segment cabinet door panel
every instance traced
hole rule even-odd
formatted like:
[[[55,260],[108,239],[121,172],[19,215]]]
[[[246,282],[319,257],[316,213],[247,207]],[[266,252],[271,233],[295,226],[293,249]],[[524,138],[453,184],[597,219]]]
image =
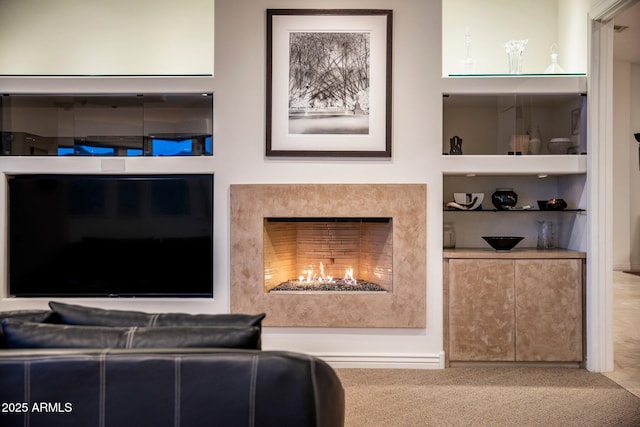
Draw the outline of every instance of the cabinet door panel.
[[[449,265],[449,360],[456,361],[513,361],[515,349],[514,340],[514,262],[510,260],[493,260],[451,259]]]
[[[550,260],[516,260],[515,277],[516,301],[516,361],[582,361],[582,261],[578,259]]]

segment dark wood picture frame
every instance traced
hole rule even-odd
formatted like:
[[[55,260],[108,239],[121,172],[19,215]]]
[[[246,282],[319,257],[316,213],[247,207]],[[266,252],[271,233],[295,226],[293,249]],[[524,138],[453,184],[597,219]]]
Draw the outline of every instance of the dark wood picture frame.
[[[390,158],[392,137],[392,53],[393,11],[373,9],[267,9],[266,82],[266,157],[363,157]]]

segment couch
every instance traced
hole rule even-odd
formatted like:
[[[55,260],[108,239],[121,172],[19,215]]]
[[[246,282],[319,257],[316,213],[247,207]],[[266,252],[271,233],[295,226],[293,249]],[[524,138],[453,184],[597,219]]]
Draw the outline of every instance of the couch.
[[[335,372],[328,364],[313,356],[285,351],[265,351],[260,348],[260,325],[264,315],[229,314],[225,315],[151,314],[140,312],[105,310],[52,302],[49,311],[3,312],[0,360],[0,426],[103,426],[108,427],[143,426],[291,426],[338,427],[344,425],[344,390]]]

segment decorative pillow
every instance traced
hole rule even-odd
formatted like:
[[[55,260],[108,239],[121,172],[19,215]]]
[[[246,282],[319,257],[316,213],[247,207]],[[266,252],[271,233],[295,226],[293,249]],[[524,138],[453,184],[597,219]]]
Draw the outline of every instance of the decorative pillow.
[[[50,301],[48,306],[60,316],[62,323],[74,325],[119,326],[143,326],[147,327],[162,326],[260,326],[266,315],[263,313],[254,315],[244,314],[215,314],[211,315],[201,314],[171,313],[148,313],[136,311],[102,309]]]
[[[219,348],[260,349],[260,328],[256,326],[212,326],[178,327],[116,327],[61,325],[27,322],[11,319],[3,319],[2,324],[8,348],[195,348]]]
[[[31,322],[41,323],[45,322],[52,323],[56,323],[55,313],[49,310],[16,310],[12,311],[0,312],[0,320],[5,319],[14,319]],[[0,330],[0,348],[7,348],[6,340],[1,327]]]

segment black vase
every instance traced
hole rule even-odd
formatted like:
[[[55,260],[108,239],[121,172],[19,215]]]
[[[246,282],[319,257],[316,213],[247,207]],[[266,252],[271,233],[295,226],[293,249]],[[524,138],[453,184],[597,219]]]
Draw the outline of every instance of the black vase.
[[[495,192],[493,193],[491,198],[492,202],[496,209],[501,210],[508,210],[516,206],[517,202],[517,194],[510,188],[497,188]]]

